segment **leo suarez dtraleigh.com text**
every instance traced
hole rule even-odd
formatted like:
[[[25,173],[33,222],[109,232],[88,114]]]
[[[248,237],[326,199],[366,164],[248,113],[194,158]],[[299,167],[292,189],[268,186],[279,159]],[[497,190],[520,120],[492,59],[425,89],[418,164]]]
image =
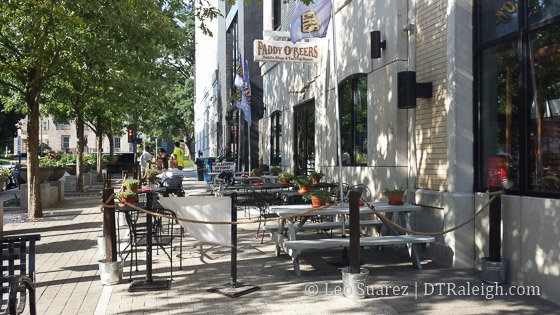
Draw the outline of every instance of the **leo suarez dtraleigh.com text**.
[[[355,288],[349,287],[344,287],[340,284],[326,283],[317,284],[308,282],[305,286],[305,294],[309,296],[327,295],[359,295],[374,296],[414,296],[416,299],[419,296],[482,296],[486,299],[490,300],[498,296],[520,296],[524,295],[539,296],[541,295],[539,286],[501,286],[497,284],[475,283],[467,282],[463,284],[449,283],[440,282],[436,283],[416,283],[409,285],[373,285],[367,286],[362,283],[357,284]],[[352,292],[352,290],[357,290],[357,292]]]

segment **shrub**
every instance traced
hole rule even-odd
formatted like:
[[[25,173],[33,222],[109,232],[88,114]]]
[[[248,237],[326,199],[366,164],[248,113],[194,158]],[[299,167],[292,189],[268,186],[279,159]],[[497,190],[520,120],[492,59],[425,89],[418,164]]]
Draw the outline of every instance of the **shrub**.
[[[114,195],[119,199],[121,199],[121,197],[130,197],[135,195],[135,192],[131,191],[121,191],[123,192],[118,192]]]
[[[320,179],[325,176],[324,175],[322,172],[320,172],[313,171],[310,173],[310,177],[318,177]]]
[[[280,180],[284,179],[286,181],[292,181],[294,177],[294,175],[290,172],[283,172],[279,173],[278,177]]]
[[[311,184],[312,180],[310,179],[312,178],[306,177],[302,178],[299,178],[294,180],[294,183],[300,185],[306,185]]]
[[[405,189],[401,187],[402,188],[393,189],[385,188],[383,192],[384,195],[391,194],[405,193]]]
[[[330,197],[332,194],[331,192],[324,190],[314,190],[310,192],[304,194],[302,198],[306,201],[310,201],[311,200],[311,196],[313,196],[317,197],[321,199]]]

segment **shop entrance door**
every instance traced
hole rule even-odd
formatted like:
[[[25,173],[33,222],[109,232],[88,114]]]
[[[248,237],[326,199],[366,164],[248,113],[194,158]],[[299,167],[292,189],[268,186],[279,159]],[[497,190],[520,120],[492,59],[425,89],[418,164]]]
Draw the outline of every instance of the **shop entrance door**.
[[[314,170],[315,158],[315,108],[314,99],[294,108],[294,146],[294,163],[295,167],[294,174],[295,176],[302,175],[308,175],[308,172]]]

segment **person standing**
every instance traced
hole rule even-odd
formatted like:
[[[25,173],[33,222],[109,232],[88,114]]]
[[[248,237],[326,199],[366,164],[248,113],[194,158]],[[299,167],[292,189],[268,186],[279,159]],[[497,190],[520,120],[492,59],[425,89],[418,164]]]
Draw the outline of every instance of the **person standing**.
[[[166,152],[164,148],[160,148],[157,157],[156,163],[159,170],[166,169],[168,169],[168,157]]]
[[[140,158],[140,162],[141,170],[142,175],[145,174],[148,163],[151,163],[152,158],[150,146],[146,146]]]
[[[180,144],[179,142],[175,142],[174,145],[173,157],[177,162],[177,168],[180,170],[182,170],[184,165],[184,151],[180,148]]]

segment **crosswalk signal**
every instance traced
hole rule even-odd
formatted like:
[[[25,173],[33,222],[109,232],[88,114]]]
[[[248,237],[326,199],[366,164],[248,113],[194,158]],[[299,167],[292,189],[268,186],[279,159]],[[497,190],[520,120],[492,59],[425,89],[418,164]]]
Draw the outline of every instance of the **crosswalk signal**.
[[[128,141],[129,143],[133,143],[134,141],[134,134],[132,129],[128,129]]]

